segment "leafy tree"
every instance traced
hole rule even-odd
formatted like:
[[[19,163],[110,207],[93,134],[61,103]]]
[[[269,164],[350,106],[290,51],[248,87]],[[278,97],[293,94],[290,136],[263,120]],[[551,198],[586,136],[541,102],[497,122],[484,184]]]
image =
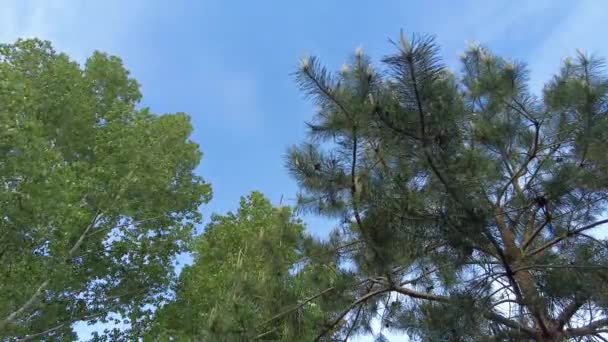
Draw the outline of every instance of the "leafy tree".
[[[130,78],[120,59],[97,52],[90,57],[82,68],[63,54],[55,52],[49,43],[37,40],[20,40],[13,44],[0,46],[0,205],[2,209],[0,224],[0,336],[3,340],[33,339],[74,340],[75,335],[71,327],[74,321],[106,322],[111,311],[130,321],[134,329],[150,305],[160,301],[173,277],[172,267],[175,254],[183,251],[191,235],[191,227],[201,218],[197,208],[211,198],[210,186],[192,172],[202,158],[198,146],[188,139],[192,129],[187,115],[181,113],[158,116],[137,107],[141,97],[138,84]]]
[[[345,340],[353,334],[370,332],[370,321],[378,320],[383,329],[405,332],[416,341],[520,341],[605,340],[599,333],[608,331],[608,244],[588,233],[608,223],[602,216],[607,207],[608,185],[608,82],[602,60],[580,53],[573,59],[566,60],[560,72],[545,86],[541,97],[527,89],[528,74],[525,64],[500,58],[481,46],[470,46],[462,58],[462,72],[455,76],[442,64],[433,37],[415,36],[410,40],[403,36],[394,45],[396,51],[382,59],[383,69],[374,68],[370,59],[359,50],[339,73],[331,73],[314,58],[304,58],[295,76],[303,91],[314,100],[318,110],[309,126],[310,140],[289,150],[288,167],[302,188],[299,207],[342,220],[341,246],[326,246],[346,268],[338,268],[338,278],[351,281],[347,289],[314,299],[320,305],[333,305],[325,326],[315,340]]]
[[[259,193],[254,192],[241,200],[239,209],[234,213],[230,212],[224,216],[214,215],[202,234],[193,242],[194,264],[183,269],[175,290],[175,298],[158,310],[148,335],[150,340],[208,341],[295,340],[312,340],[319,327],[314,324],[320,321],[321,308],[307,302],[299,303],[298,299],[316,286],[307,275],[315,271],[298,269],[303,248],[312,241],[303,234],[304,228],[300,221],[294,218],[290,209],[286,207],[275,207]]]

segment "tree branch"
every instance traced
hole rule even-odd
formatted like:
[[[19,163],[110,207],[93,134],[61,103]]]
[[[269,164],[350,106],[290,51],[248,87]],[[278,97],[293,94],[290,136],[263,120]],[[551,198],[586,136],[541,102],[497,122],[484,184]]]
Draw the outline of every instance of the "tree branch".
[[[585,303],[587,298],[582,296],[578,296],[580,297],[574,299],[570,304],[566,306],[556,320],[557,322],[557,329],[562,330],[565,325],[569,322],[572,317]]]
[[[19,339],[18,338],[18,342],[24,342],[33,340],[39,337],[41,337],[58,330],[68,325],[78,321],[87,321],[97,317],[104,315],[104,313],[100,313],[98,314],[90,315],[69,320],[46,330],[38,333],[32,334],[27,335]]]
[[[530,252],[527,256],[533,256],[545,250],[546,249],[551,247],[565,239],[566,239],[579,234],[585,231],[596,227],[603,224],[608,223],[608,219],[600,220],[586,226],[564,234],[563,235],[553,239],[539,247]]]
[[[397,132],[405,136],[414,140],[419,141],[421,140],[421,138],[399,127],[398,127],[392,122],[378,109],[374,110],[378,116],[385,125],[396,132]]]
[[[68,259],[78,250],[84,241],[89,231],[94,227],[98,220],[101,214],[98,210],[93,218],[91,222],[82,233],[77,241],[69,251],[68,254]]]
[[[39,337],[41,337],[60,329],[66,326],[66,323],[63,323],[56,326],[41,332],[24,336],[23,338],[18,339],[18,342],[23,342],[30,341]]]
[[[7,325],[14,322],[17,317],[23,313],[28,310],[36,303],[38,299],[49,284],[50,281],[48,279],[43,282],[24,304],[16,310],[11,313],[4,319],[0,323],[0,329],[4,328]],[[85,238],[88,233],[96,223],[100,215],[99,210],[94,216],[91,222],[85,229],[76,242],[69,251],[67,261],[75,253],[82,244]]]
[[[11,313],[4,319],[0,323],[0,330],[9,324],[14,322],[16,318],[24,312],[28,310],[35,304],[39,297],[49,284],[49,280],[45,280],[36,290],[24,304],[16,310]]]
[[[549,224],[549,220],[545,219],[545,220],[542,225],[541,225],[524,241],[522,245],[521,250],[525,251],[529,245],[544,228],[545,227]]]
[[[337,324],[339,324],[342,319],[353,309],[359,305],[365,302],[371,298],[377,295],[385,293],[390,291],[390,288],[383,288],[375,291],[369,292],[355,301],[344,311],[330,324],[316,337],[314,341],[317,342],[330,331],[335,328]]]
[[[348,342],[348,339],[352,333],[356,325],[363,307],[362,305],[359,305],[357,312],[349,329],[347,332],[346,336],[345,334],[344,342]]]
[[[497,193],[497,197],[498,201],[500,201],[505,192],[511,184],[519,178],[523,173],[526,169],[530,162],[536,158],[538,152],[540,135],[540,123],[534,121],[535,131],[535,135],[533,144],[528,150],[528,157],[520,167],[517,171],[514,171],[513,176],[509,180]]]
[[[323,94],[338,106],[343,113],[350,119],[352,119],[352,117],[349,112],[350,111],[347,111],[345,106],[333,95],[331,89],[326,88],[311,74],[309,69],[303,69],[304,72],[308,77]]]
[[[330,287],[314,295],[306,299],[294,307],[291,308],[279,313],[263,322],[258,326],[263,326],[281,317],[299,309],[310,302],[336,289],[335,287]]]
[[[608,317],[603,319],[597,320],[585,326],[577,328],[570,328],[565,330],[566,336],[570,337],[583,336],[592,335],[598,332],[598,329],[608,326]]]
[[[484,314],[484,318],[485,317],[490,320],[515,330],[523,332],[531,336],[535,336],[538,332],[536,330],[526,326],[522,325],[519,323],[494,312],[489,312]]]
[[[401,286],[417,282],[418,281],[433,273],[437,272],[438,270],[437,268],[433,268],[433,269],[424,272],[419,276],[415,278],[407,280],[404,281],[399,284]]]
[[[437,295],[415,291],[404,287],[396,286],[391,289],[396,292],[407,296],[413,298],[426,300],[440,302],[448,302],[450,298],[443,296]]]

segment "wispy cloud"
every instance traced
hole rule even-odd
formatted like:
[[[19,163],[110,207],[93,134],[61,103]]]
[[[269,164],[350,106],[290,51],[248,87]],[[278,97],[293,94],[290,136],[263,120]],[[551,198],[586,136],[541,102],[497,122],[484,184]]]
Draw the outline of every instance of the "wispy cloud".
[[[521,59],[528,63],[531,73],[531,87],[533,91],[539,92],[552,75],[558,71],[563,58],[571,55],[579,48],[602,57],[608,57],[608,49],[602,41],[608,33],[608,26],[604,25],[608,6],[608,2],[588,0],[572,2],[562,2],[546,0],[530,1],[495,1],[491,2],[472,0],[454,5],[438,6],[434,20],[427,24],[422,21],[421,26],[432,33],[436,33],[443,46],[446,60],[450,66],[458,68],[456,53],[465,49],[464,40],[476,41],[491,48],[502,57]]]
[[[120,46],[123,39],[130,31],[137,30],[141,25],[145,13],[144,8],[145,2],[138,0],[123,2],[112,0],[96,2],[90,2],[66,0],[0,0],[0,41],[6,43],[14,42],[17,38],[39,38],[52,41],[57,49],[69,53],[71,57],[81,62],[95,49],[106,50],[115,50]]]
[[[541,89],[543,84],[549,81],[550,77],[558,72],[563,59],[574,54],[576,49],[580,49],[586,52],[604,58],[608,58],[608,48],[605,43],[608,32],[608,26],[606,26],[606,13],[608,13],[608,2],[600,1],[583,1],[572,2],[567,14],[562,20],[554,25],[552,29],[528,56],[531,72],[533,89]]]
[[[64,3],[60,1],[50,2],[41,0],[25,1],[16,1],[4,0],[0,2],[2,9],[0,13],[0,37],[3,41],[12,40],[18,37],[28,38],[29,37],[44,36],[48,35],[51,30],[49,26],[48,18],[53,14],[57,15],[57,12],[62,12],[61,8]]]

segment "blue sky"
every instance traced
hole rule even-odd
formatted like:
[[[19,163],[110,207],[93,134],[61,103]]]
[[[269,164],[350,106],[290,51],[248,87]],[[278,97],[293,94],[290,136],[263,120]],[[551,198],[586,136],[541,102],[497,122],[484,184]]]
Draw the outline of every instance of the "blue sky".
[[[205,216],[235,208],[239,198],[252,190],[262,191],[277,204],[282,195],[288,204],[298,190],[284,169],[283,155],[289,145],[300,142],[305,136],[304,122],[312,116],[312,104],[303,99],[290,75],[303,55],[317,55],[331,68],[337,69],[359,45],[376,60],[391,49],[386,39],[398,37],[399,30],[436,34],[446,63],[457,68],[457,54],[465,49],[465,41],[478,41],[503,56],[527,61],[531,67],[532,86],[537,90],[557,70],[562,58],[573,54],[576,47],[608,58],[606,15],[608,11],[608,2],[603,0],[553,1],[448,1],[330,1],[326,0],[290,1],[175,0],[171,1],[134,0],[126,1],[0,0],[0,42],[11,42],[20,37],[36,37],[51,40],[56,48],[81,62],[96,49],[120,56],[142,86],[143,104],[158,113],[183,111],[191,115],[194,128],[193,139],[201,145],[204,156],[198,172],[213,185],[214,199],[202,209]],[[321,220],[307,217],[310,231],[321,236],[330,225]]]

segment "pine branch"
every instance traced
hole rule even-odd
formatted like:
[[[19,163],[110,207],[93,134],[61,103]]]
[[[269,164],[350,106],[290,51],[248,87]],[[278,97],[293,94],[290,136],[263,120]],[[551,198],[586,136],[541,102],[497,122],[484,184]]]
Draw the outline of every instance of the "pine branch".
[[[541,124],[535,121],[534,123],[535,129],[535,135],[533,145],[529,148],[527,153],[528,157],[524,163],[520,166],[518,170],[514,172],[512,177],[509,180],[497,193],[497,202],[499,202],[507,189],[514,182],[521,176],[527,168],[530,163],[536,158],[539,150],[539,145]]]
[[[585,231],[607,223],[608,223],[608,218],[588,225],[586,226],[564,234],[558,237],[553,239],[539,247],[530,252],[527,256],[533,256],[555,245],[564,240],[577,235]]]
[[[391,122],[387,116],[383,113],[382,112],[380,108],[376,108],[375,112],[382,122],[388,127],[394,131],[405,136],[414,140],[419,141],[421,140],[421,137],[416,136],[416,135],[396,126],[392,121]]]
[[[336,327],[349,312],[359,305],[376,296],[390,291],[390,288],[384,288],[369,292],[355,301],[345,310],[317,336],[314,341],[316,342],[320,340],[324,336]]]
[[[565,335],[569,337],[586,336],[592,335],[599,332],[599,329],[608,326],[608,318],[598,320],[594,321],[589,324],[582,327],[576,328],[570,328],[565,330]]]
[[[437,302],[449,302],[449,297],[420,292],[409,289],[404,287],[398,286],[393,286],[392,290],[403,295],[407,296],[411,298],[427,300]]]
[[[333,93],[330,85],[326,84],[326,78],[329,78],[328,73],[323,67],[320,74],[322,75],[321,79],[317,78],[313,73],[314,69],[318,67],[317,63],[316,58],[312,57],[307,63],[309,64],[302,66],[301,71],[318,91],[328,99],[332,101],[351,121],[353,117],[347,109],[345,105],[340,102]],[[303,90],[307,90],[310,92],[310,88],[303,86]]]
[[[356,174],[357,164],[357,155],[358,143],[357,128],[355,125],[352,129],[353,142],[352,145],[351,168],[350,172],[351,180],[351,188],[350,186],[353,211],[356,223],[363,235],[364,239],[369,247],[373,250],[374,254],[378,261],[382,262],[383,267],[387,266],[384,258],[376,246],[375,241],[371,240],[372,236],[370,231],[365,230],[359,209],[358,200],[359,194],[358,194]],[[386,276],[391,283],[391,275],[387,272]]]
[[[535,264],[533,265],[529,265],[520,267],[513,269],[514,272],[525,271],[523,270],[540,269],[549,269],[553,268],[558,269],[599,269],[604,270],[608,269],[608,265],[583,265],[561,264]]]
[[[419,276],[415,278],[401,282],[399,285],[401,286],[414,283],[428,276],[429,275],[434,273],[438,271],[437,267],[432,269],[424,272]]]
[[[537,335],[537,331],[529,327],[522,325],[519,323],[494,312],[489,312],[484,314],[484,318],[485,317],[490,320],[517,331],[523,332],[532,337]]]
[[[364,306],[360,305],[359,306],[352,323],[344,338],[344,342],[348,342],[348,338],[349,338],[353,331],[356,326],[358,320],[363,307]]]
[[[565,307],[557,318],[557,325],[556,329],[561,330],[570,320],[579,309],[584,305],[587,300],[587,296],[577,296],[572,302]]]
[[[524,241],[522,245],[521,250],[525,251],[529,245],[529,244],[533,242],[533,241],[542,230],[550,223],[549,220],[545,220],[542,225],[541,225]]]
[[[343,245],[341,245],[330,250],[321,252],[313,255],[309,255],[302,257],[299,259],[293,262],[293,264],[297,264],[313,257],[319,257],[325,255],[330,255],[334,253],[337,253],[343,250],[356,245],[365,242],[361,240],[355,240],[350,242]]]

